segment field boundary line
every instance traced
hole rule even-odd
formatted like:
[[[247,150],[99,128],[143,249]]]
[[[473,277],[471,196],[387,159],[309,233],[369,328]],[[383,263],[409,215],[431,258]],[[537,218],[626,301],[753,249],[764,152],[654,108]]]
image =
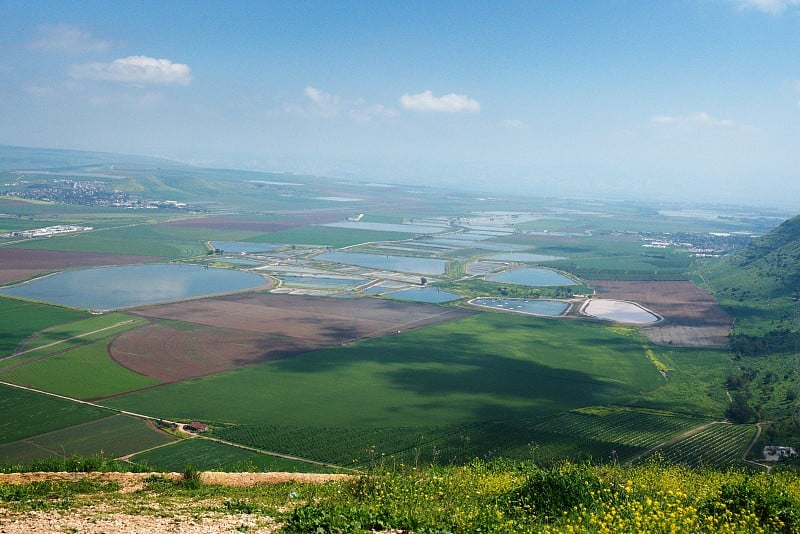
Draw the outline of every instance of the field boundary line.
[[[120,414],[151,421],[159,421],[172,422],[165,419],[105,406],[99,404],[45,391],[30,387],[3,381],[0,381],[0,385],[3,385],[58,398],[106,410]],[[195,438],[218,442],[222,444],[271,456],[337,469],[348,469],[341,466],[318,461],[265,450],[207,436],[201,436],[188,432],[183,429],[183,424],[176,422],[183,431],[189,434],[190,438]],[[23,439],[31,439],[36,436],[31,436]]]
[[[115,324],[92,331],[80,334],[56,341],[40,346],[25,350],[20,352],[16,352],[8,356],[0,358],[0,361],[4,361],[14,357],[19,356],[40,350],[49,348],[69,341],[86,337],[138,321],[138,319],[129,319]]]
[[[331,468],[338,469],[351,470],[338,465],[328,463],[310,459],[285,454],[249,446],[209,436],[199,436],[198,434],[197,438],[219,443],[241,449],[259,453],[262,454],[305,463]]]
[[[141,454],[157,449],[172,445],[179,443],[183,441],[183,439],[173,436],[176,439],[160,444],[156,445],[152,447],[126,454],[116,458],[119,460],[129,462],[132,457]]]

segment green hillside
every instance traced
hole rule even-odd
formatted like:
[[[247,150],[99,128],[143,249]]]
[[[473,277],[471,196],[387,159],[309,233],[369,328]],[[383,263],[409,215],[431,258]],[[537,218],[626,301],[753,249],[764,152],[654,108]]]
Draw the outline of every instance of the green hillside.
[[[738,370],[728,377],[728,388],[733,400],[727,416],[739,421],[772,420],[762,440],[763,444],[780,440],[795,446],[800,442],[800,420],[797,416],[800,405],[798,388],[800,356],[800,216],[795,216],[755,241],[742,251],[714,264],[704,266],[697,271],[698,276],[707,283],[718,300],[734,317],[734,329],[730,337],[730,344]]]

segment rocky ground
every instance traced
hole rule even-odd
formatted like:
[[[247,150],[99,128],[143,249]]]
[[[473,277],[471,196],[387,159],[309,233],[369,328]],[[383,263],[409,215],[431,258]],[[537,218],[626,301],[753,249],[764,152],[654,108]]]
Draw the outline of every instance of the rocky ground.
[[[279,526],[273,518],[257,513],[232,513],[219,511],[224,502],[211,498],[203,501],[173,500],[162,503],[151,501],[133,502],[128,499],[115,500],[113,497],[97,504],[83,504],[65,509],[21,511],[0,507],[0,533],[44,533],[75,532],[96,534],[137,533],[149,534],[166,532],[201,533],[236,532],[273,533]],[[59,482],[75,482],[85,479],[101,482],[114,482],[119,484],[119,494],[132,494],[145,487],[145,481],[153,474],[145,473],[16,473],[0,475],[0,484],[21,484],[44,481]],[[278,473],[233,473],[205,472],[201,474],[202,484],[218,484],[232,486],[250,486],[258,484],[275,484],[293,481],[306,484],[312,484],[345,478],[349,475],[333,474]],[[162,474],[158,476],[175,480],[181,479],[182,475],[177,473]]]

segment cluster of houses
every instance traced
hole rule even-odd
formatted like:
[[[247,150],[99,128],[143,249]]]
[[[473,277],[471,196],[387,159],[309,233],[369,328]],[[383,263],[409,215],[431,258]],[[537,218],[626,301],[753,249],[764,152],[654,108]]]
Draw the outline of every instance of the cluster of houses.
[[[763,447],[763,459],[767,461],[782,461],[797,456],[797,452],[793,447],[773,445]]]

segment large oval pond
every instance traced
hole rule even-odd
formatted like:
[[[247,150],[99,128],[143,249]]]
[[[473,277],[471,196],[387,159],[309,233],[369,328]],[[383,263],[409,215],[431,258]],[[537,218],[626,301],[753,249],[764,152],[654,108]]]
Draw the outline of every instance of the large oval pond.
[[[637,324],[645,324],[657,322],[660,318],[648,310],[635,303],[608,299],[589,299],[582,310],[585,315],[618,322]]]
[[[487,277],[487,280],[496,282],[507,283],[516,285],[535,286],[539,287],[544,286],[576,285],[575,281],[553,270],[541,268],[521,268],[508,271]]]
[[[564,314],[569,307],[568,303],[560,300],[503,298],[483,297],[479,297],[469,302],[473,305],[532,315],[549,316],[559,316]]]
[[[242,271],[208,268],[202,266],[174,264],[147,264],[143,265],[104,267],[62,272],[24,284],[0,290],[0,294],[22,297],[57,304],[94,310],[106,310],[241,290],[262,286],[267,282],[259,275]]]

